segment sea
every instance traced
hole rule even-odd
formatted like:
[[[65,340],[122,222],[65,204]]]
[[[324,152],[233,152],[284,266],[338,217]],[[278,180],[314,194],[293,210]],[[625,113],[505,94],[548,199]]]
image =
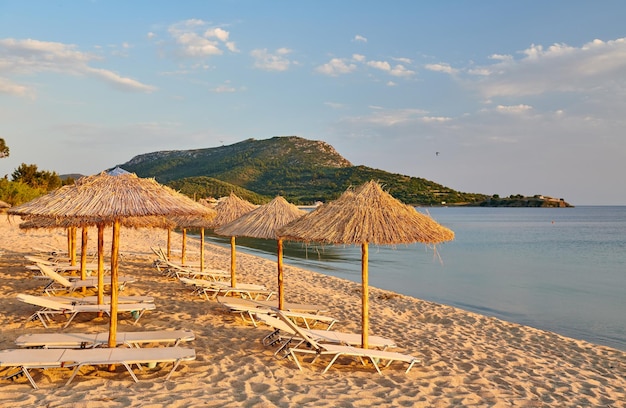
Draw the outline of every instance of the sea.
[[[443,207],[415,208],[456,232],[454,241],[432,246],[418,244],[387,246],[369,245],[369,281],[371,286],[549,331],[626,351],[626,206],[577,206],[568,208],[513,208]],[[361,281],[361,246],[303,244],[294,242],[285,242],[284,263],[357,282]],[[276,241],[238,237],[236,250],[276,260]],[[207,241],[228,247],[229,239],[207,234]]]

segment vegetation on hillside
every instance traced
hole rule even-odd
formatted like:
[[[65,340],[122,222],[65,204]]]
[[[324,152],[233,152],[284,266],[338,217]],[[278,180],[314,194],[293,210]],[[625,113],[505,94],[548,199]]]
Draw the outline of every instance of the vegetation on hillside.
[[[27,202],[46,193],[46,191],[39,188],[35,188],[24,183],[10,181],[6,177],[0,178],[0,200],[14,206]]]
[[[202,176],[200,177],[191,177],[172,181],[168,183],[168,186],[192,198],[198,199],[203,198],[218,198],[228,196],[231,192],[235,194],[239,197],[254,204],[263,204],[272,201],[270,197],[263,196],[238,186],[209,177]]]
[[[231,145],[214,148],[178,151],[163,151],[140,155],[119,166],[142,177],[151,177],[196,200],[226,196],[233,192],[242,198],[256,204],[264,204],[279,195],[296,204],[303,205],[334,200],[348,188],[373,180],[381,183],[386,191],[406,204],[426,206],[443,205],[569,207],[564,200],[541,196],[527,197],[519,195],[506,198],[475,193],[463,193],[425,179],[392,173],[363,166],[354,166],[325,142],[309,140],[294,136],[260,140],[250,139]],[[17,206],[63,185],[73,183],[75,174],[61,177],[54,172],[40,171],[36,165],[23,164],[12,173],[12,180],[0,179],[0,200]],[[0,158],[8,155],[8,148],[0,138]]]
[[[28,165],[23,163],[12,173],[10,181],[6,176],[0,179],[0,200],[1,200],[13,206],[21,204],[31,200],[49,192],[63,185],[72,184],[75,180],[71,178],[62,179],[57,173],[44,170],[39,170],[35,164]]]
[[[554,208],[573,207],[563,199],[558,199],[540,195],[536,195],[531,197],[520,195],[510,195],[509,197],[501,198],[497,194],[477,204],[478,206],[487,207],[543,207]]]
[[[10,151],[8,146],[6,144],[4,139],[2,138],[0,138],[0,158],[4,158],[9,156]]]
[[[430,205],[472,203],[484,200],[488,197],[482,194],[462,193],[425,179],[396,174],[363,166],[355,166],[336,152],[332,146],[320,141],[313,141],[294,136],[260,140],[250,139],[232,145],[198,150],[156,152],[138,156],[119,166],[142,177],[153,177],[189,195],[192,191],[198,199],[206,189],[198,184],[196,177],[209,177],[269,197],[281,195],[294,204],[312,204],[317,201],[327,202],[336,198],[348,188],[372,180],[380,181],[388,192],[405,203],[419,205]]]

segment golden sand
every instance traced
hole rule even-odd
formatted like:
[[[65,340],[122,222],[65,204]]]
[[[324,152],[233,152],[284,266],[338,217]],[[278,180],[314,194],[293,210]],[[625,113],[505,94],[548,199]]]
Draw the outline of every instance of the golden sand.
[[[40,389],[34,390],[25,377],[0,381],[0,406],[14,407],[359,407],[382,406],[411,407],[626,407],[626,353],[621,351],[441,305],[373,288],[370,292],[370,333],[394,339],[400,352],[420,357],[424,362],[405,374],[405,364],[392,365],[379,376],[371,366],[365,367],[350,360],[340,360],[325,374],[320,374],[328,360],[303,365],[305,371],[299,371],[291,360],[274,358],[273,349],[263,346],[259,340],[271,330],[266,326],[254,327],[224,309],[217,303],[193,295],[176,280],[162,276],[153,265],[151,246],[166,247],[167,233],[160,230],[135,230],[123,229],[120,247],[123,255],[119,273],[139,278],[122,295],[154,295],[157,310],[145,314],[134,327],[125,315],[120,315],[118,331],[188,329],[195,331],[196,340],[188,344],[196,350],[197,360],[182,364],[168,382],[163,381],[170,367],[136,371],[140,382],[135,384],[122,366],[112,373],[104,367],[84,368],[68,387],[64,385],[72,372],[66,368],[31,371]],[[22,231],[16,226],[20,219],[0,216],[0,229],[0,349],[15,348],[14,340],[21,334],[46,332],[107,331],[108,320],[87,315],[78,317],[66,330],[59,323],[45,330],[39,322],[23,323],[35,309],[16,300],[17,293],[42,294],[42,281],[31,278],[33,273],[26,270],[24,255],[31,254],[34,247],[49,245],[65,249],[67,240],[63,230]],[[285,265],[285,301],[328,305],[328,315],[338,318],[333,330],[360,332],[360,284]],[[263,284],[271,288],[276,287],[276,263],[238,252],[238,282]],[[206,244],[206,265],[211,268],[229,269],[231,249]],[[198,255],[198,241],[190,240],[186,249]],[[181,236],[173,234],[174,249],[180,250]],[[90,234],[90,251],[95,247],[95,228]],[[108,229],[105,248],[110,249]]]

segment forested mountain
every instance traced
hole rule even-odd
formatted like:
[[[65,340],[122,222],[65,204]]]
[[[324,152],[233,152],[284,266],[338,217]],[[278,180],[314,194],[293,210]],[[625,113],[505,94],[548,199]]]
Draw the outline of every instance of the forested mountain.
[[[378,180],[391,195],[408,204],[427,205],[477,203],[487,198],[485,194],[462,193],[426,179],[391,173],[363,166],[354,166],[326,142],[309,140],[296,136],[287,136],[261,140],[249,139],[232,145],[203,149],[156,152],[140,155],[119,166],[142,177],[153,177],[158,181],[197,198],[218,197],[229,194],[229,184],[237,195],[248,195],[250,201],[266,201],[279,194],[295,204],[312,204],[317,201],[325,202],[336,198],[350,186],[356,186],[370,180]]]

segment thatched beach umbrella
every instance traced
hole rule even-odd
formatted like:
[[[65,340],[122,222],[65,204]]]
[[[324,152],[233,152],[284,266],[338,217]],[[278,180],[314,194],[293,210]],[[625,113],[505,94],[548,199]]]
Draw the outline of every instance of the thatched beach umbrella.
[[[205,228],[211,228],[213,225],[213,221],[217,215],[216,211],[208,207],[207,208],[210,212],[211,216],[184,216],[174,217],[172,220],[177,226],[182,227],[184,232],[188,228],[193,228],[200,229],[200,271],[204,271],[204,250],[205,232]],[[186,233],[183,237],[183,248],[185,248]],[[182,260],[184,260],[184,252],[183,250]],[[184,265],[184,261],[180,263]]]
[[[214,229],[231,222],[257,208],[258,206],[251,203],[239,197],[235,194],[232,191],[229,196],[221,200],[215,207],[217,215],[213,221],[213,227]],[[231,275],[231,286],[236,288],[236,240],[235,236],[231,236],[230,242],[231,246],[231,265],[230,269]]]
[[[277,236],[276,231],[280,228],[295,220],[304,216],[307,212],[288,202],[282,196],[278,196],[269,203],[263,205],[227,224],[215,229],[215,232],[221,235],[234,236],[241,236],[266,239],[277,239],[278,273],[278,307],[282,310],[284,301],[283,278],[283,239]]]
[[[71,219],[82,225],[112,225],[111,274],[111,303],[109,337],[108,347],[114,347],[116,343],[117,321],[119,244],[119,233],[121,220],[131,217],[170,216],[208,214],[208,209],[185,196],[151,179],[144,179],[130,173],[115,175],[110,175],[104,172],[97,175],[81,178],[60,193],[59,189],[22,205],[11,209],[10,214],[23,216],[28,215],[53,218],[58,220]]]
[[[278,233],[283,239],[331,244],[348,244],[361,245],[362,253],[362,347],[368,348],[369,313],[368,284],[368,244],[389,245],[414,243],[435,244],[452,240],[455,232],[442,226],[429,217],[416,211],[413,207],[404,204],[382,190],[378,183],[371,181],[356,189],[345,193],[338,199],[319,208],[279,230]]]

